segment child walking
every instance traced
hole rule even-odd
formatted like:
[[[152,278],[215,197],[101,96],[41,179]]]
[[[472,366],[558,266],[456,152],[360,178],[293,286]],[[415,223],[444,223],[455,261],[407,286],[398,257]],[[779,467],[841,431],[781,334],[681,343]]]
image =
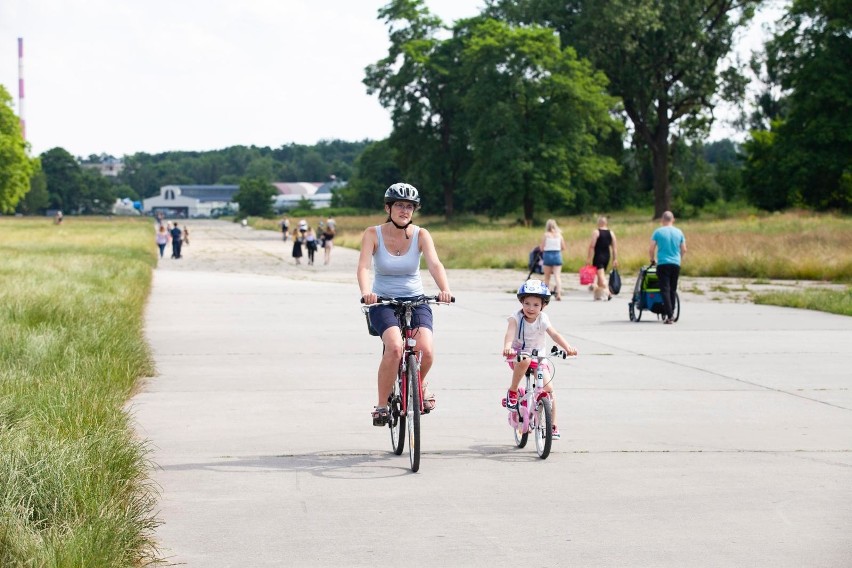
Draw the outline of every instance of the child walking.
[[[513,371],[512,381],[506,395],[505,401],[507,409],[516,409],[518,404],[518,387],[530,364],[529,354],[534,348],[541,354],[546,352],[546,335],[550,336],[553,341],[569,355],[577,355],[577,350],[571,346],[551,324],[549,317],[542,311],[549,302],[551,295],[547,285],[536,279],[529,279],[519,288],[517,296],[522,308],[508,318],[508,325],[504,339],[503,354]],[[556,402],[551,382],[552,370],[547,360],[541,360],[540,367],[544,376],[545,390],[550,394],[552,402],[552,421],[553,439],[560,439],[557,423]],[[521,357],[520,361],[516,360],[519,353]]]

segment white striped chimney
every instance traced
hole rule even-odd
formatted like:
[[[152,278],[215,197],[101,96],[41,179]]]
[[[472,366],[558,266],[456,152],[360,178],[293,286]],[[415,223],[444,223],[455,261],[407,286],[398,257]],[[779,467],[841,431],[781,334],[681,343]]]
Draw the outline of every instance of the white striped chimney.
[[[18,89],[19,105],[18,111],[22,136],[25,141],[26,139],[26,133],[24,111],[24,87],[23,64],[23,38],[18,38],[18,59],[19,81]]]

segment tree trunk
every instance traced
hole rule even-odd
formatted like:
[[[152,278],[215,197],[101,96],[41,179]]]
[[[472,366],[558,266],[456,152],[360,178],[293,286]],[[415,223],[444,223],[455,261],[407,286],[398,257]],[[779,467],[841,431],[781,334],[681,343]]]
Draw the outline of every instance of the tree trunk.
[[[450,182],[445,182],[443,185],[444,196],[445,210],[445,217],[448,221],[453,217],[454,213],[454,183]]]
[[[670,210],[672,193],[669,181],[669,124],[666,107],[658,109],[658,123],[653,135],[654,141],[650,146],[652,154],[653,172],[654,206],[654,219],[659,219],[665,211]]]
[[[527,194],[523,199],[523,204],[524,218],[525,226],[530,227],[532,226],[534,213],[534,202],[531,196]]]

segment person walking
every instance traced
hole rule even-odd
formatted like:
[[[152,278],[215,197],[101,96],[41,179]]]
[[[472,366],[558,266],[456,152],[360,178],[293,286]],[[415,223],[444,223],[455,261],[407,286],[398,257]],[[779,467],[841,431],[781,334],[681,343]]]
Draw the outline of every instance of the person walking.
[[[301,264],[301,257],[303,256],[302,247],[305,238],[303,233],[298,229],[293,231],[293,240],[292,255],[295,260],[295,264]],[[304,230],[307,231],[307,228]]]
[[[314,260],[315,254],[317,250],[317,240],[316,235],[312,227],[308,227],[305,237],[305,243],[307,251],[308,261],[308,265],[314,265]]]
[[[561,301],[562,297],[561,270],[563,262],[562,251],[566,249],[566,245],[561,230],[554,219],[549,219],[546,223],[545,233],[542,242],[540,246],[543,252],[544,281],[548,288],[551,289],[550,282],[552,276],[555,280],[554,295],[557,301]]]
[[[649,250],[650,261],[657,264],[657,275],[663,300],[664,318],[664,324],[673,324],[673,311],[681,263],[687,251],[685,236],[682,231],[674,226],[674,215],[669,211],[665,211],[661,218],[661,226],[655,230],[651,238]]]
[[[156,243],[159,249],[159,257],[163,259],[164,251],[169,239],[169,234],[166,229],[165,225],[160,224],[156,233]]]
[[[182,237],[182,232],[176,221],[170,231],[172,243],[172,259],[181,259]]]
[[[284,242],[288,241],[289,233],[289,220],[285,215],[282,219],[279,224],[282,232],[282,237]]]
[[[611,300],[613,295],[606,278],[606,271],[611,257],[613,262],[613,269],[617,268],[617,243],[615,233],[608,228],[608,219],[604,216],[600,216],[597,223],[597,227],[594,231],[589,245],[586,265],[593,265],[596,269],[596,281],[594,285],[595,300],[603,299],[603,291],[606,291],[606,299]]]
[[[438,297],[439,302],[449,303],[452,299],[446,271],[437,254],[432,237],[427,230],[412,224],[414,212],[420,207],[421,201],[418,190],[414,186],[404,183],[395,183],[387,189],[384,196],[385,210],[388,216],[385,223],[367,228],[363,233],[357,272],[357,279],[364,304],[375,304],[378,297],[407,298],[422,296],[424,291],[420,270],[420,256],[425,257],[427,267],[439,290]],[[374,427],[386,425],[389,416],[388,401],[403,351],[403,340],[393,306],[380,305],[369,308],[370,325],[380,337],[384,345],[383,353],[378,370],[377,387],[377,403],[371,412]],[[426,378],[433,362],[433,316],[429,304],[415,307],[412,323],[416,329],[417,347],[421,352],[421,375],[423,382],[423,405],[427,412],[435,408],[435,396],[428,388]],[[374,273],[372,284],[370,279],[371,265]]]
[[[324,264],[326,265],[330,264],[331,254],[334,246],[333,239],[336,233],[336,223],[334,219],[329,217],[322,232],[322,237],[324,253]]]

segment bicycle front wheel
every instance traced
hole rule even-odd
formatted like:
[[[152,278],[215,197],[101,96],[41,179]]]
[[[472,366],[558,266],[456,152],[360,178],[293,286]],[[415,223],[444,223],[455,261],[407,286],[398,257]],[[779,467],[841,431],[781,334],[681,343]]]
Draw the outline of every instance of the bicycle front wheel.
[[[527,445],[529,431],[524,431],[523,419],[518,411],[519,410],[509,410],[517,414],[518,421],[517,419],[518,424],[513,428],[514,437],[517,448],[523,448]],[[519,401],[519,409],[520,407],[520,399]]]
[[[408,356],[407,363],[407,408],[409,453],[411,470],[416,473],[419,469],[420,459],[420,413],[421,409],[420,392],[420,371],[418,362],[416,357],[413,354]]]
[[[402,410],[402,402],[401,383],[402,377],[398,377],[394,382],[392,394],[389,399],[389,425],[393,452],[397,455],[401,455],[404,448],[406,424],[406,417]]]
[[[552,441],[552,412],[551,401],[549,397],[545,397],[540,400],[536,409],[535,439],[537,454],[542,459],[546,459],[550,453]]]

